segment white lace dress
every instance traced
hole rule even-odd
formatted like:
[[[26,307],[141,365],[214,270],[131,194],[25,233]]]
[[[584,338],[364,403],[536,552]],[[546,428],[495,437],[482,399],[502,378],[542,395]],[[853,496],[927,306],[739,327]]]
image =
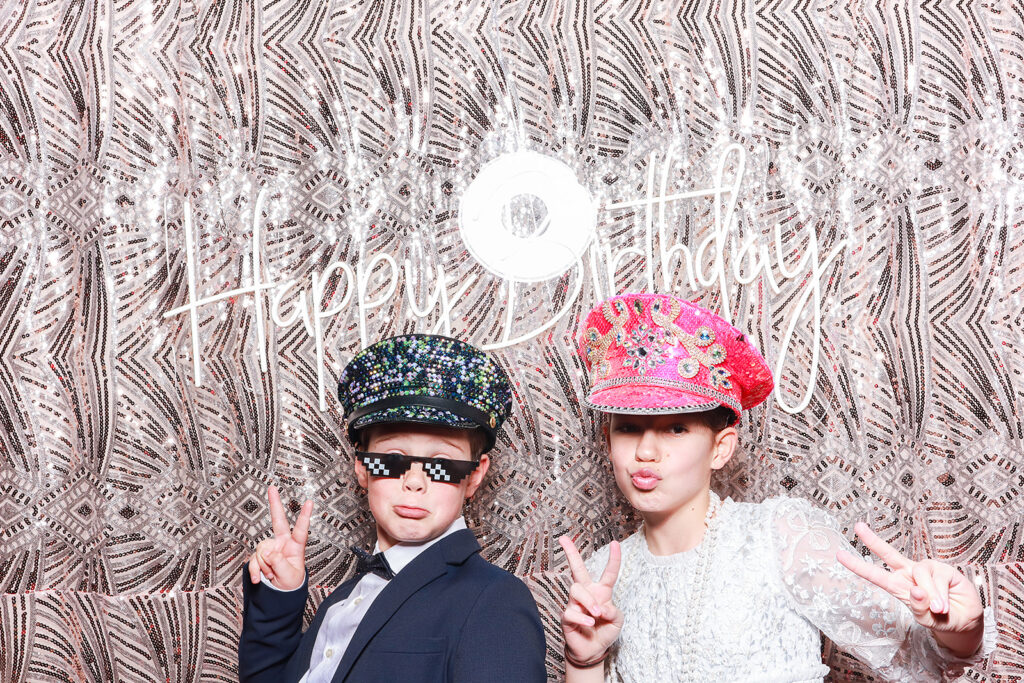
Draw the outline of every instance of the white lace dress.
[[[959,660],[935,643],[930,631],[915,622],[908,608],[887,593],[851,573],[834,559],[837,549],[850,547],[832,517],[801,499],[774,498],[758,505],[725,499],[703,543],[691,551],[663,557],[651,555],[641,531],[622,541],[623,562],[615,589],[615,601],[624,614],[624,627],[606,662],[606,681],[633,683],[660,681],[821,682],[830,669],[821,662],[821,632],[887,679],[897,681],[937,681],[968,664],[980,663],[994,650],[996,630],[991,607],[985,611],[985,643],[973,660]],[[607,545],[587,560],[588,569],[598,577],[608,561]],[[704,582],[694,579],[703,567]],[[713,548],[709,557],[702,557],[707,547]]]

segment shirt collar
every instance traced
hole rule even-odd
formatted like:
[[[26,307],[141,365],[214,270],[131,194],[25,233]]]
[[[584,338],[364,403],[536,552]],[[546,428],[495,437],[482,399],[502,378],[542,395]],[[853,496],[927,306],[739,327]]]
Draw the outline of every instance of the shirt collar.
[[[397,574],[416,557],[432,545],[455,532],[468,527],[463,516],[458,516],[443,533],[436,537],[427,541],[419,543],[399,543],[384,551],[384,555],[393,571]],[[374,548],[374,553],[379,552],[379,541]]]

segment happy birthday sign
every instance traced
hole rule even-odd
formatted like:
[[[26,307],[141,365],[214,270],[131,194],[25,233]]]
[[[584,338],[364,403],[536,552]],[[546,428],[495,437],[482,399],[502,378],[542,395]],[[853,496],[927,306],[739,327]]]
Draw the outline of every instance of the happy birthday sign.
[[[813,226],[803,228],[803,251],[795,266],[786,266],[782,225],[775,225],[768,240],[762,232],[741,233],[735,212],[746,164],[745,149],[733,143],[722,152],[711,188],[666,194],[674,155],[671,147],[660,160],[656,152],[649,158],[646,196],[596,207],[569,167],[550,157],[531,152],[502,155],[482,170],[463,196],[460,214],[462,237],[478,262],[507,282],[508,300],[500,337],[479,344],[490,351],[529,341],[553,326],[569,312],[588,276],[599,300],[616,293],[616,273],[625,259],[642,258],[645,263],[644,275],[648,291],[681,292],[717,287],[722,297],[721,314],[728,319],[734,289],[761,279],[776,294],[789,282],[797,282],[801,292],[789,306],[791,315],[783,333],[774,372],[780,376],[799,321],[808,313],[812,327],[812,355],[806,394],[792,406],[776,391],[775,402],[787,413],[801,412],[809,403],[818,373],[822,322],[822,277],[848,245],[845,238],[839,239],[822,255]],[[188,287],[187,303],[164,313],[165,318],[189,314],[194,384],[202,386],[199,309],[232,297],[253,296],[260,369],[267,372],[265,307],[273,326],[286,329],[301,321],[315,348],[320,411],[326,409],[324,346],[325,321],[355,306],[361,346],[369,344],[367,322],[370,312],[386,305],[396,308],[402,303],[392,301],[401,278],[412,283],[413,264],[406,258],[401,265],[389,254],[358,255],[353,264],[338,260],[311,274],[304,282],[269,280],[264,257],[261,228],[265,190],[259,191],[253,213],[251,251],[253,277],[250,285],[203,297],[197,290],[196,249],[190,202],[186,199],[183,222]],[[517,284],[570,274],[573,285],[564,305],[533,329],[512,336]],[[425,304],[416,302],[413,287],[406,287],[408,310],[418,319],[437,316],[431,332],[451,335],[452,312],[476,280],[475,274],[453,283],[441,263],[426,274],[434,280]],[[711,198],[714,216],[713,228],[695,248],[682,244],[668,244],[665,208],[668,203]],[[611,213],[643,206],[645,220],[642,244],[616,248],[596,237],[596,217],[600,212]],[[368,299],[369,276],[383,264],[387,271],[383,293]],[[505,220],[513,210],[542,217],[524,229],[521,222]],[[321,305],[329,281],[341,278],[329,304]],[[681,282],[673,281],[676,267],[685,275]],[[734,170],[728,183],[725,176],[731,161]],[[609,292],[602,288],[603,269]],[[284,300],[293,298],[286,312]]]

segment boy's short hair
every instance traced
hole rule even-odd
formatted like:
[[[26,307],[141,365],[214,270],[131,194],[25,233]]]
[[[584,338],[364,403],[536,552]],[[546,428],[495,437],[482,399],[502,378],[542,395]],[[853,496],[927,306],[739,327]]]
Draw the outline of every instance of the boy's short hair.
[[[466,432],[469,440],[471,456],[473,460],[479,460],[483,453],[487,450],[488,440],[488,436],[482,429],[470,428],[459,430]],[[370,425],[357,431],[355,444],[358,449],[363,449],[367,448],[372,429],[386,427],[393,429],[408,425],[410,429],[414,429],[418,423],[391,423],[385,424]]]
[[[474,460],[479,460],[482,455],[487,449],[487,443],[488,439],[486,434],[480,429],[468,429],[471,451],[471,455]]]

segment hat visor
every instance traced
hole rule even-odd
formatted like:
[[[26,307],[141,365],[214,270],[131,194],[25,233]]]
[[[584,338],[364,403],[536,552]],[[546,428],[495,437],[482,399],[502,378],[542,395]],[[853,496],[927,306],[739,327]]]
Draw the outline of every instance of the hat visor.
[[[358,430],[374,425],[410,423],[415,424],[436,425],[460,429],[481,429],[480,425],[473,421],[448,411],[430,406],[409,405],[387,408],[364,415],[348,425],[348,435],[352,443],[358,443]],[[488,452],[494,447],[495,435],[484,428],[485,440],[483,452]]]
[[[477,423],[466,418],[444,410],[430,406],[407,405],[388,408],[361,416],[357,420],[350,424],[350,429],[360,429],[377,424],[408,423],[431,424],[463,429],[474,429],[478,427]]]
[[[647,384],[632,383],[594,391],[584,399],[584,403],[591,408],[603,412],[619,414],[666,414],[700,412],[712,410],[720,406],[725,406],[736,412],[737,408],[715,398],[681,389]]]

